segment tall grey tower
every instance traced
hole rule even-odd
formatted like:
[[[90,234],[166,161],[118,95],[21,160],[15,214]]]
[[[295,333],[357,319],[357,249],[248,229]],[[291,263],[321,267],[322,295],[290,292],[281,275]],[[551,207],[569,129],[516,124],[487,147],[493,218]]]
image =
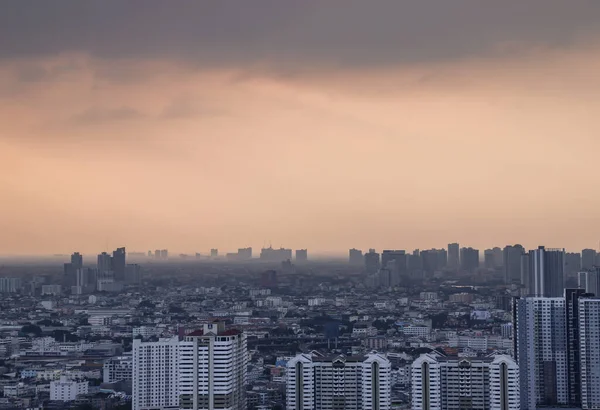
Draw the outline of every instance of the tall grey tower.
[[[529,259],[530,267],[529,271],[530,279],[530,294],[539,297],[559,297],[563,296],[564,288],[564,249],[548,249],[541,246],[535,250],[531,250]]]

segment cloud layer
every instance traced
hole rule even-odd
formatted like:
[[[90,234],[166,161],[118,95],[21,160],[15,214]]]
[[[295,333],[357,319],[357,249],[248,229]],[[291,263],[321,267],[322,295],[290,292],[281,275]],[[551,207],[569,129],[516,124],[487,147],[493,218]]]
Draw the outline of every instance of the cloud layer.
[[[600,222],[597,211],[600,202],[595,165],[600,143],[597,116],[600,111],[600,53],[597,31],[600,7],[596,1],[531,0],[518,2],[309,0],[298,2],[265,1],[141,2],[34,2],[9,0],[0,16],[0,193],[0,253],[98,251],[108,245],[140,250],[163,247],[190,252],[217,246],[226,249],[271,243],[320,251],[342,251],[350,247],[438,247],[455,240],[479,247],[515,242],[579,248],[594,245]]]

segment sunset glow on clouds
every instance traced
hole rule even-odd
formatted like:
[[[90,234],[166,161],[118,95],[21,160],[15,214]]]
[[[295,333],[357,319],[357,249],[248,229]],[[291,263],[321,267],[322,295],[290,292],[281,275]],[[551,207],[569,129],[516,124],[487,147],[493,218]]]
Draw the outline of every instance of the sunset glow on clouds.
[[[205,2],[201,12],[231,25],[224,33],[199,28],[197,44],[188,18],[177,26],[174,12],[157,5],[139,13],[129,6],[106,37],[100,38],[102,20],[91,21],[87,10],[69,7],[72,19],[82,18],[88,26],[66,28],[85,37],[80,43],[49,26],[46,39],[21,38],[23,51],[9,46],[0,61],[0,253],[93,252],[106,246],[126,245],[131,251],[164,247],[182,252],[205,251],[211,247],[230,249],[267,243],[339,253],[350,247],[402,248],[443,246],[452,241],[483,247],[493,243],[521,242],[526,246],[594,247],[600,226],[597,154],[600,148],[600,48],[593,24],[600,16],[600,7],[590,2],[570,2],[561,22],[516,10],[510,5],[492,15],[463,0],[472,36],[479,33],[482,39],[471,44],[461,32],[461,16],[450,16],[448,25],[397,29],[387,14],[411,12],[431,25],[441,17],[434,6],[382,1],[367,10],[356,1],[336,19],[330,2],[307,1],[305,6],[272,6],[272,20],[247,6],[233,7],[233,2]],[[160,25],[155,43],[147,44],[140,38],[152,21]],[[12,42],[19,42],[17,28],[0,24],[0,39],[11,32]],[[526,1],[547,6],[553,16],[562,7],[559,2]],[[406,58],[386,56],[406,49],[411,51]],[[106,5],[106,22],[119,12]],[[356,21],[366,23],[357,32],[349,26]],[[170,39],[166,27],[180,27]],[[320,50],[315,34],[325,36]],[[19,14],[23,21],[41,17]],[[118,34],[123,44],[108,41]]]

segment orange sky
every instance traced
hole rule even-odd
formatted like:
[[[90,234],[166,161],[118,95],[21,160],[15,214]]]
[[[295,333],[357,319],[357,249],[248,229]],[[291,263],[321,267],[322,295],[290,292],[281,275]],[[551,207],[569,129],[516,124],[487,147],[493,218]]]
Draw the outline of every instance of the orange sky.
[[[454,241],[481,248],[519,242],[530,248],[539,245],[577,249],[595,247],[600,237],[600,193],[597,167],[600,144],[600,48],[588,43],[569,49],[529,49],[510,54],[508,58],[465,58],[449,61],[341,69],[325,65],[287,75],[254,65],[251,70],[239,66],[198,69],[185,63],[156,58],[105,59],[81,53],[7,59],[0,62],[0,254],[96,252],[122,245],[132,250],[167,248],[175,252],[205,252],[213,246],[225,251],[245,246],[261,247],[265,243],[320,252],[345,252],[349,247],[406,249],[440,247]],[[43,68],[43,77],[23,80],[23,74]]]

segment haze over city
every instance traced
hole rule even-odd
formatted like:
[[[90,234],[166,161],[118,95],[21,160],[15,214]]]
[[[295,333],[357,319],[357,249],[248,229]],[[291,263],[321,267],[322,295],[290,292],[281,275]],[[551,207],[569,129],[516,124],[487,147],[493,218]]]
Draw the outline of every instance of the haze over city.
[[[453,241],[479,248],[516,242],[533,249],[539,244],[576,250],[598,247],[600,224],[597,157],[600,147],[600,100],[600,2],[544,0],[490,2],[470,1],[374,1],[350,0],[167,2],[16,1],[4,1],[0,21],[0,254],[94,253],[122,246],[141,251],[158,248],[189,252],[268,245],[310,249],[312,253],[347,253],[348,248],[404,249],[442,247]]]

